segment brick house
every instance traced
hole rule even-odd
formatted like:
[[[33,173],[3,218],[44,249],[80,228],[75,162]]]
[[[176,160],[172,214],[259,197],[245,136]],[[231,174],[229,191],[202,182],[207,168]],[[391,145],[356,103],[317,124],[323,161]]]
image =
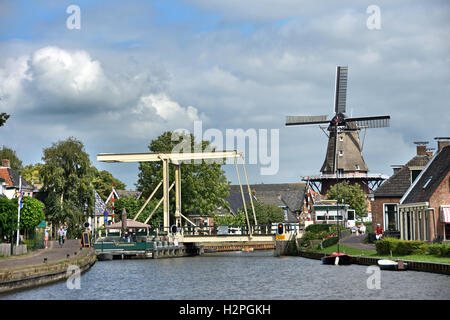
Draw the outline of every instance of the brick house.
[[[1,193],[5,196],[10,199],[14,198],[16,194],[19,190],[20,180],[20,176],[15,170],[10,167],[10,161],[7,159],[2,159],[2,163],[0,167],[0,183],[2,184],[1,189]],[[33,197],[33,193],[35,188],[29,182],[22,178],[22,188],[23,196]]]
[[[399,236],[399,226],[398,207],[401,199],[405,193],[432,157],[427,151],[425,143],[421,143],[417,145],[417,154],[404,165],[400,165],[392,166],[394,171],[393,175],[374,191],[374,200],[371,205],[373,226],[380,224],[386,234],[396,235]]]
[[[429,162],[414,182],[405,193],[400,201],[399,210],[399,223],[402,240],[420,240],[429,242],[438,241],[450,241],[450,149],[449,142],[450,138],[436,138],[438,141],[438,151]]]

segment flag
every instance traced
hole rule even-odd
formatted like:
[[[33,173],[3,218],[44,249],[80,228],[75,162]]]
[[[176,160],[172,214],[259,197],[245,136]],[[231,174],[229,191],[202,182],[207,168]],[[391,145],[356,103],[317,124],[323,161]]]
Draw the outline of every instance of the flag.
[[[24,208],[23,207],[22,191],[22,187],[21,178],[20,176],[19,190],[18,195],[18,204],[20,209]]]

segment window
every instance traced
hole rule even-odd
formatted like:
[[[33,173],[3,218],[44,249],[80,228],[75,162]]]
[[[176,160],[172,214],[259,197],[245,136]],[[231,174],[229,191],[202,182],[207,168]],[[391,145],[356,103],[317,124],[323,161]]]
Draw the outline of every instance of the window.
[[[360,169],[359,165],[355,165],[355,170],[360,170]]]
[[[339,150],[339,156],[343,156],[343,150]]]
[[[411,170],[411,182],[412,184],[419,175],[422,170]]]
[[[343,141],[344,139],[345,138],[341,135],[340,137],[339,135],[339,141]]]
[[[384,230],[397,231],[398,231],[398,215],[397,204],[384,204]]]

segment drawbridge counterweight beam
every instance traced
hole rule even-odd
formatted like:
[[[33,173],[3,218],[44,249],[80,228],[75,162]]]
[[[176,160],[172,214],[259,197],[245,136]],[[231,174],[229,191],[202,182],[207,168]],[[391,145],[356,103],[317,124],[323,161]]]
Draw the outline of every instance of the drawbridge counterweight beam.
[[[230,151],[205,152],[191,153],[123,153],[119,154],[101,153],[97,155],[97,161],[113,163],[120,162],[153,162],[162,161],[163,165],[163,181],[161,181],[143,205],[134,219],[136,220],[150,201],[159,188],[163,185],[163,197],[146,220],[146,224],[162,202],[164,214],[163,221],[165,230],[169,230],[170,226],[169,201],[169,192],[175,184],[175,217],[177,225],[181,225],[181,218],[185,219],[191,224],[196,225],[181,213],[181,164],[194,160],[221,159],[230,158],[234,158],[236,166],[247,222],[250,230],[248,214],[237,164],[237,158],[243,158],[243,163],[245,176],[248,187],[249,196],[255,222],[257,224],[250,186],[249,185],[245,164],[245,159],[243,153],[239,153],[235,150]],[[175,180],[169,187],[169,164],[175,165]]]

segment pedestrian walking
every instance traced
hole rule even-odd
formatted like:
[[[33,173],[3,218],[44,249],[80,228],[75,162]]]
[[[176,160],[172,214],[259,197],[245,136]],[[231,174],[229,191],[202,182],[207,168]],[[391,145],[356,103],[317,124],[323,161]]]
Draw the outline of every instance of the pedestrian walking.
[[[62,247],[64,243],[64,237],[65,233],[63,227],[64,226],[60,226],[60,228],[57,232],[58,237],[59,239],[59,243],[60,247]]]
[[[50,229],[46,227],[44,231],[44,244],[46,250],[48,247],[49,230]]]

